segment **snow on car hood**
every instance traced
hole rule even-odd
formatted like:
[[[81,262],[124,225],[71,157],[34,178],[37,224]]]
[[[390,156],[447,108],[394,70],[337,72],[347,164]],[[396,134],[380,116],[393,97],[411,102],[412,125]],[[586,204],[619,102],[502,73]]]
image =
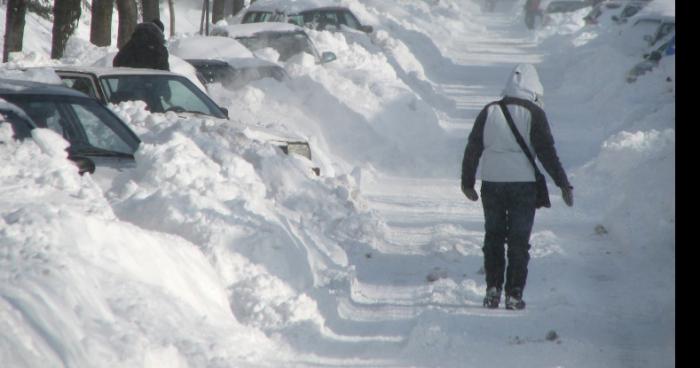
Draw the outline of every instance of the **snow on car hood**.
[[[171,54],[183,59],[213,59],[236,58],[252,58],[254,56],[250,50],[236,40],[229,37],[213,36],[193,36],[182,38],[169,42],[168,49]]]
[[[223,123],[237,126],[248,138],[264,142],[278,143],[287,142],[306,142],[307,138],[301,135],[291,131],[283,131],[274,127],[248,124],[234,119],[222,119],[213,117],[209,115],[199,113],[187,112],[176,113],[170,112],[168,114],[174,114],[179,118],[191,121],[196,121],[197,119],[208,120],[218,123]]]

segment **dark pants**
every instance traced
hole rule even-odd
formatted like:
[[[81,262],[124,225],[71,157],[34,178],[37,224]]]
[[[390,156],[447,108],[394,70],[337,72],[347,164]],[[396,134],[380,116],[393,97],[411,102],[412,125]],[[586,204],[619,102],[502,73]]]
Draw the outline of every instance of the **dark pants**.
[[[529,241],[535,214],[536,186],[534,182],[482,182],[481,195],[485,219],[485,228],[486,232],[483,249],[487,288],[496,287],[502,290],[505,272],[505,289],[506,295],[511,295],[512,289],[519,288],[521,292],[525,286],[528,271],[529,253],[530,246]],[[505,270],[505,243],[508,244],[507,254],[508,264]]]

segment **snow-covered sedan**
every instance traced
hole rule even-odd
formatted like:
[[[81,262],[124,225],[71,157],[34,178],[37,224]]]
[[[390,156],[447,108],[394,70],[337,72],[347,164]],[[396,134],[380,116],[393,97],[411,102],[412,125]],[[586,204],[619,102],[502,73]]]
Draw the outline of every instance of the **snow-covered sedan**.
[[[4,100],[0,105],[0,113],[3,122],[12,124],[16,139],[28,138],[34,128],[47,128],[56,132],[69,142],[68,158],[76,162],[81,172],[93,172],[97,168],[121,170],[135,166],[134,155],[141,141],[129,127],[109,109],[95,99],[60,85],[43,83],[25,80],[0,79],[0,99]]]
[[[304,53],[312,56],[317,64],[321,64],[330,62],[336,59],[336,55],[332,52],[327,52],[319,53],[312,41],[302,27],[287,23],[268,22],[266,23],[234,24],[235,25],[219,25],[215,26],[211,33],[214,36],[230,37],[236,39],[250,50],[254,52],[267,48],[272,48],[279,54],[278,61],[284,62],[290,59],[294,56]]]
[[[316,0],[312,1],[301,1],[290,2],[287,0],[259,0],[250,5],[243,17],[241,23],[274,22],[287,22],[320,30],[338,31],[348,28],[367,33],[373,33],[373,27],[368,25],[363,25],[348,7],[341,6],[333,2]]]
[[[151,113],[161,113],[172,112],[184,118],[193,117],[206,117],[212,119],[218,119],[230,124],[238,124],[256,139],[277,145],[287,154],[297,154],[311,160],[311,148],[304,137],[287,132],[281,132],[261,126],[245,124],[228,118],[228,111],[215,103],[209,96],[186,77],[172,72],[149,69],[74,66],[57,66],[53,68],[65,85],[94,97],[104,103],[118,103],[126,101],[144,101]]]
[[[181,38],[170,42],[169,47],[170,54],[185,60],[195,67],[201,82],[205,85],[212,83],[221,83],[224,87],[232,89],[240,88],[253,81],[266,78],[272,78],[278,81],[282,81],[289,78],[284,68],[276,63],[256,57],[249,49],[233,38],[217,36],[203,36],[195,35],[189,37]]]

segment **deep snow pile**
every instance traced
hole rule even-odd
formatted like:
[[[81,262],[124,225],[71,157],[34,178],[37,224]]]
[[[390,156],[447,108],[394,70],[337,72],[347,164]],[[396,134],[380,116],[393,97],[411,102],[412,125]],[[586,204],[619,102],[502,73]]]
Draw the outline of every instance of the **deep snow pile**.
[[[0,171],[0,242],[1,246],[0,267],[0,308],[2,331],[0,355],[7,366],[153,366],[177,366],[213,364],[219,359],[246,366],[246,362],[259,361],[262,353],[280,349],[257,330],[240,324],[231,313],[225,290],[215,270],[197,246],[177,236],[152,231],[118,220],[102,191],[89,176],[81,177],[66,157],[66,142],[52,131],[38,129],[33,132],[34,139],[23,142],[13,142],[10,125],[0,123],[0,156],[5,164]],[[221,348],[230,345],[239,346],[238,352]]]
[[[478,335],[494,324],[470,315],[456,320],[454,331],[431,324],[442,317],[435,310],[416,317],[407,336],[377,336],[370,316],[350,316],[364,321],[348,328],[355,336],[341,336],[328,328],[327,321],[354,312],[354,304],[369,296],[359,294],[351,255],[362,249],[381,250],[387,236],[384,221],[363,199],[362,182],[366,174],[383,173],[456,178],[466,136],[451,136],[440,127],[441,121],[455,113],[454,103],[436,91],[437,80],[444,82],[455,65],[445,55],[454,35],[486,33],[477,3],[468,1],[374,0],[343,0],[364,22],[375,26],[375,34],[308,32],[321,51],[334,51],[339,59],[322,67],[300,57],[284,65],[293,78],[285,84],[263,79],[234,92],[212,84],[209,92],[241,122],[294,131],[308,137],[323,176],[315,177],[301,158],[283,155],[279,149],[237,126],[200,118],[182,119],[173,114],[149,114],[141,102],[110,105],[144,140],[137,154],[138,167],[118,176],[103,189],[90,177],[80,177],[64,155],[65,141],[48,131],[36,130],[36,141],[12,142],[6,125],[0,125],[0,156],[6,164],[0,170],[0,327],[0,358],[14,366],[183,367],[270,366],[403,366],[444,362],[434,351],[444,353],[450,362],[470,362],[469,350],[476,346],[486,355],[498,349]],[[576,189],[575,216],[602,225],[626,249],[632,248],[635,262],[656,270],[639,277],[650,285],[673,288],[673,267],[651,267],[675,260],[675,98],[673,57],[631,86],[624,81],[625,72],[641,59],[616,50],[618,31],[582,27],[578,13],[561,17],[533,36],[549,54],[538,67],[545,87],[545,100],[558,148]],[[397,341],[410,364],[395,357],[375,362],[308,356],[289,347],[319,346],[359,353]],[[29,16],[27,49],[0,69],[49,64],[47,22]],[[61,63],[106,63],[115,47],[97,48],[88,43],[84,20]],[[429,287],[427,303],[457,304],[464,293],[480,297],[479,285],[442,279]],[[511,344],[527,355],[527,362],[540,363],[537,345],[516,338]],[[533,243],[559,249],[557,234],[547,231],[537,233]],[[191,15],[179,23],[182,34],[196,31]],[[598,348],[586,341],[566,347],[580,352]],[[403,302],[418,295],[406,288]],[[197,16],[196,7],[181,9]],[[389,298],[384,307],[398,309]],[[544,213],[543,220],[562,212]]]
[[[642,61],[642,54],[650,51],[639,42],[644,34],[633,26],[634,18],[625,25],[616,25],[579,27],[572,32],[569,26],[543,28],[540,34],[551,34],[543,43],[551,50],[558,50],[542,66],[544,83],[555,87],[546,92],[545,100],[551,119],[569,127],[565,133],[554,132],[560,146],[579,148],[565,149],[564,162],[576,163],[577,168],[572,173],[577,199],[577,207],[597,219],[625,246],[656,249],[668,254],[675,251],[675,56],[666,56],[658,66],[631,84],[625,81],[626,74],[636,64]],[[673,13],[673,1],[657,0],[637,16]],[[568,23],[569,17],[560,17],[556,23],[561,26],[575,24],[579,18],[574,14]]]

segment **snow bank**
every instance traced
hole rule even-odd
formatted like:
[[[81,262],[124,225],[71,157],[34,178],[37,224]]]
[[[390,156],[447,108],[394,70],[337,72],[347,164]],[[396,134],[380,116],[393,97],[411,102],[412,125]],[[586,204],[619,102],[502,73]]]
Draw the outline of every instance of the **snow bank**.
[[[581,166],[572,172],[578,208],[596,217],[621,243],[636,247],[655,246],[675,252],[675,58],[671,57],[632,84],[625,82],[626,73],[642,59],[642,51],[631,52],[628,43],[632,37],[642,37],[628,24],[609,28],[585,27],[571,33],[550,37],[545,43],[560,45],[561,51],[543,65],[545,84],[554,86],[554,90],[549,92],[548,110],[554,122],[553,129],[559,146],[563,146],[564,155],[576,155]],[[568,134],[557,134],[557,124],[566,125]],[[584,150],[566,151],[573,145],[590,148]]]
[[[198,245],[214,265],[230,293],[229,300],[236,317],[262,328],[279,329],[306,319],[320,326],[322,320],[313,302],[304,294],[317,288],[347,284],[352,274],[345,250],[357,241],[366,241],[381,235],[381,222],[365,208],[352,177],[345,175],[334,177],[317,177],[294,157],[285,155],[273,145],[249,139],[245,131],[233,125],[204,119],[180,119],[173,115],[147,114],[142,104],[132,105],[125,103],[116,108],[118,113],[142,132],[143,145],[135,155],[139,167],[116,178],[113,191],[107,193],[118,217],[148,229],[178,235]],[[257,284],[272,288],[270,292],[253,293]]]
[[[180,237],[148,231],[117,219],[101,190],[89,176],[79,176],[76,167],[65,158],[66,142],[53,132],[42,129],[34,130],[34,140],[11,141],[11,129],[8,124],[0,124],[0,156],[5,164],[0,171],[0,242],[2,249],[0,256],[0,324],[4,332],[0,338],[0,353],[4,362],[13,366],[88,366],[97,367],[160,366],[203,366],[222,359],[244,363],[268,354],[273,345],[257,331],[240,325],[231,315],[224,287],[201,250]],[[238,346],[235,353],[221,348],[228,345]]]

